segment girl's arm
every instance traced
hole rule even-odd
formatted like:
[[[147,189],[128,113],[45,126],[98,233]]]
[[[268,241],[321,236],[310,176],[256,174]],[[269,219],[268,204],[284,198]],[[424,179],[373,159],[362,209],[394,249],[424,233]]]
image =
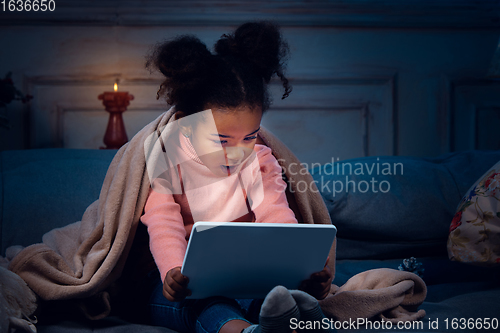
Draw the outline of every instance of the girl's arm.
[[[164,281],[166,275],[169,270],[175,267],[182,266],[183,260],[187,247],[186,232],[180,211],[180,207],[174,200],[172,194],[160,193],[151,189],[141,219],[141,220],[147,227],[150,240],[150,249],[156,264],[159,270],[162,281]]]

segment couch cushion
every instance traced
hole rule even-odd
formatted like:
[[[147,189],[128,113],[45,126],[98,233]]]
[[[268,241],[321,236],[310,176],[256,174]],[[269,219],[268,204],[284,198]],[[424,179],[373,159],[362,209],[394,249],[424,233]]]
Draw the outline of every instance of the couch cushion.
[[[394,156],[380,157],[367,157],[326,164],[311,171],[330,213],[333,222],[338,228],[337,258],[342,259],[355,259],[374,258],[381,259],[446,255],[446,244],[450,223],[458,203],[465,192],[490,166],[500,159],[500,151],[471,151],[448,154],[434,158],[421,158]]]
[[[101,186],[106,172],[116,150],[43,149],[30,150],[6,151],[1,153],[2,161],[2,181],[3,185],[1,249],[3,255],[7,246],[16,245],[28,245],[40,242],[43,234],[51,229],[69,224],[80,220],[87,206],[98,198]]]

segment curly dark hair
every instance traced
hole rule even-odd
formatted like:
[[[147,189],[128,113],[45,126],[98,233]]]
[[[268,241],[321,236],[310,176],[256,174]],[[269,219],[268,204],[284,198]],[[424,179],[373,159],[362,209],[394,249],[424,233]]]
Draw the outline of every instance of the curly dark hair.
[[[285,65],[289,52],[288,44],[282,37],[278,26],[272,22],[263,21],[245,23],[239,27],[231,34],[223,34],[214,47],[214,55],[209,51],[204,43],[194,36],[188,35],[179,36],[172,40],[157,44],[147,56],[146,66],[150,71],[159,70],[166,78],[160,86],[157,95],[157,99],[164,95],[169,104],[189,115],[213,106],[234,108],[243,105],[262,108],[263,113],[269,108],[271,101],[268,92],[267,85],[275,73],[279,77],[285,90],[282,99],[286,98],[291,91],[291,86],[284,74]]]

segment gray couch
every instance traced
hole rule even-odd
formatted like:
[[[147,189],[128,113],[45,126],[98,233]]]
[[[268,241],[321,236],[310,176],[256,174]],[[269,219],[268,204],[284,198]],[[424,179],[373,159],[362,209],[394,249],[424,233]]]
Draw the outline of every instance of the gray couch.
[[[404,258],[415,257],[422,263],[425,270],[423,278],[428,287],[428,296],[421,308],[427,311],[422,328],[399,330],[421,332],[476,331],[472,329],[455,329],[450,326],[453,318],[496,318],[500,321],[500,269],[477,267],[449,261],[445,252],[448,229],[458,203],[469,187],[488,169],[500,159],[500,151],[470,151],[450,154],[431,159],[404,157],[370,157],[345,161],[344,174],[336,172],[337,166],[328,165],[311,170],[338,230],[337,263],[335,284],[341,285],[354,275],[365,270],[384,267],[397,269]],[[28,245],[41,241],[42,234],[52,229],[80,220],[85,208],[99,196],[100,187],[115,151],[91,150],[40,149],[41,150],[5,151],[0,153],[0,246],[3,256],[6,248],[12,245]],[[76,317],[51,317],[48,321],[40,317],[39,332],[173,332],[167,329],[149,326],[114,315],[103,320],[92,322]],[[357,163],[365,164],[364,174],[349,173],[348,163],[354,169]],[[393,174],[382,174],[383,163],[397,166]],[[438,328],[429,328],[429,323],[438,321]],[[345,185],[350,180],[349,191],[345,191]],[[372,184],[382,185],[373,190]],[[344,187],[340,192],[340,181]],[[371,189],[365,191],[367,183]]]

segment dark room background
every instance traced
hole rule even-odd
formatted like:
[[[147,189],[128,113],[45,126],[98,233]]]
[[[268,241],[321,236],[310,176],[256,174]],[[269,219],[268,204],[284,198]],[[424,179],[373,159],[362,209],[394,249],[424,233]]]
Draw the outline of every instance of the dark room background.
[[[113,84],[118,80],[119,91],[126,91],[135,96],[123,116],[129,139],[146,124],[169,108],[165,101],[156,101],[156,92],[161,79],[158,74],[150,74],[144,67],[144,57],[151,45],[179,34],[197,34],[210,48],[222,34],[249,20],[273,20],[280,24],[292,50],[287,72],[294,89],[288,99],[277,98],[262,123],[274,132],[305,162],[309,163],[376,155],[436,156],[447,152],[474,149],[500,149],[500,80],[491,68],[500,37],[500,1],[400,0],[309,1],[303,0],[277,1],[171,1],[143,0],[129,1],[55,0],[55,11],[10,11],[6,8],[0,11],[0,80],[11,71],[14,85],[20,92],[34,96],[27,104],[15,100],[1,107],[0,150],[56,147],[97,149],[101,146],[108,118],[98,94],[113,90]],[[279,93],[277,83],[271,88]]]

